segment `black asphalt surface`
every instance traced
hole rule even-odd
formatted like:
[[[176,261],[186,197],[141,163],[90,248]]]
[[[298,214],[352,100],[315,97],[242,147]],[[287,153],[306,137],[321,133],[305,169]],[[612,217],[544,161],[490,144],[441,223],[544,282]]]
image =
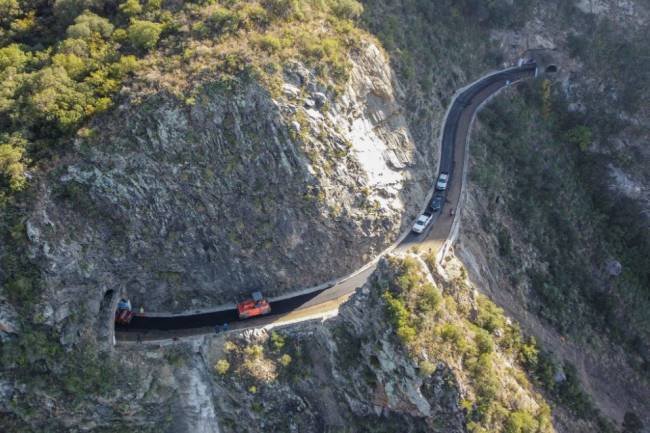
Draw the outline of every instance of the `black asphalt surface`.
[[[505,86],[508,81],[513,82],[535,76],[536,64],[530,63],[519,67],[508,69],[487,77],[466,88],[455,100],[449,111],[443,131],[439,173],[450,173],[450,182],[461,182],[462,173],[453,174],[455,162],[455,149],[458,144],[458,129],[461,117],[466,114],[466,110],[476,110],[479,104]],[[116,339],[127,339],[129,333],[146,334],[153,330],[159,339],[162,333],[155,331],[171,331],[209,329],[217,325],[238,321],[236,309],[180,316],[155,317],[143,315],[136,315],[128,326],[116,325]],[[317,305],[340,297],[353,291],[364,284],[377,266],[372,266],[354,276],[325,289],[307,294],[303,294],[279,301],[271,302],[271,313],[266,318],[281,316],[289,312]],[[414,245],[426,238],[428,231],[423,235],[410,234],[403,241],[404,245]],[[466,126],[462,133],[465,138],[469,132]],[[248,321],[253,325],[261,319],[257,318]],[[486,95],[482,94],[488,89],[493,90]],[[170,332],[168,338],[177,335]],[[480,96],[481,100],[475,100],[475,96]]]

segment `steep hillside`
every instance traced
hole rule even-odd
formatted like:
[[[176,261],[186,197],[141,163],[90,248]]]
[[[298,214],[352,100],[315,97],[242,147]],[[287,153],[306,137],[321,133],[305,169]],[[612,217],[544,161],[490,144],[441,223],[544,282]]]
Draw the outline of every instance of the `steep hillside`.
[[[52,171],[27,222],[33,256],[45,266],[62,269],[44,284],[56,290],[60,280],[101,297],[106,290],[124,291],[137,304],[159,311],[224,304],[255,288],[263,288],[270,295],[323,282],[358,268],[386,246],[403,230],[425,195],[431,176],[431,149],[422,154],[410,136],[393,93],[390,74],[380,49],[367,41],[353,54],[349,80],[338,97],[319,84],[315,73],[299,62],[287,66],[283,93],[273,98],[253,77],[244,77],[227,87],[218,83],[202,84],[191,105],[168,94],[155,94],[137,106],[123,105],[114,114],[97,119],[91,126],[96,133],[75,143],[78,153]]]
[[[361,431],[461,433],[642,432],[649,427],[648,220],[648,99],[650,62],[645,37],[650,22],[646,1],[367,0],[205,0],[186,2],[171,0],[0,0],[0,430],[10,432],[98,432]],[[431,186],[437,162],[440,124],[454,91],[482,73],[514,63],[532,49],[559,69],[534,83],[518,85],[490,104],[478,119],[459,241],[441,265],[415,250],[383,260],[372,278],[331,319],[266,330],[228,333],[160,344],[110,345],[111,295],[124,294],[148,311],[182,311],[226,304],[259,287],[270,296],[321,283],[361,267],[407,229]]]
[[[68,28],[58,47],[84,43],[103,34],[113,49],[140,52],[142,59],[122,55],[134,64],[131,78],[124,81],[119,95],[113,94],[115,108],[83,125],[83,116],[59,134],[57,145],[67,143],[53,164],[43,162],[43,169],[22,175],[19,187],[32,195],[28,208],[6,221],[8,245],[3,254],[8,272],[4,277],[9,298],[31,302],[41,295],[60,323],[69,313],[67,291],[77,304],[87,299],[93,312],[106,291],[127,293],[136,304],[160,311],[228,303],[254,288],[264,288],[270,295],[317,284],[353,271],[388,245],[409,223],[431,184],[436,148],[428,136],[415,141],[409,130],[385,55],[372,37],[355,28],[347,18],[359,15],[354,2],[325,4],[236,2],[226,7],[215,4],[160,5],[130,10],[123,4],[113,23],[87,11]],[[169,20],[159,40],[140,50],[118,36],[133,27],[121,28],[126,13],[134,24],[141,18]],[[32,264],[56,271],[33,276],[9,260],[10,251],[25,248]],[[88,70],[73,76],[66,67],[55,70],[86,83],[94,75]],[[76,63],[87,61],[61,47]],[[78,26],[87,26],[89,34],[76,35]],[[14,121],[16,128],[37,127]],[[30,143],[19,148],[29,157]],[[17,232],[24,223],[27,240]],[[69,133],[82,124],[75,138]],[[24,289],[26,280],[34,289]]]
[[[646,144],[650,133],[646,100],[650,81],[647,45],[642,39],[648,25],[648,9],[642,2],[577,2],[573,5],[564,5],[560,16],[539,5],[537,17],[528,21],[519,33],[505,30],[492,33],[494,38],[508,48],[512,56],[532,43],[549,50],[560,71],[545,81],[519,87],[508,100],[498,101],[480,116],[480,127],[472,146],[471,185],[460,244],[461,254],[476,279],[491,287],[490,295],[516,317],[528,331],[538,335],[548,349],[557,352],[558,358],[574,364],[583,382],[601,408],[617,421],[641,416],[647,426],[648,377],[650,324],[648,320],[650,252],[648,208],[648,169],[650,158]]]

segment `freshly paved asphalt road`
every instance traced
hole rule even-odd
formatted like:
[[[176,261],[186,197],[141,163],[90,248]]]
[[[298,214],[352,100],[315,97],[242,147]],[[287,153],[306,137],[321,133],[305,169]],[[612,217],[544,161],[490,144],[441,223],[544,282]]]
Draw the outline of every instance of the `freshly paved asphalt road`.
[[[328,311],[335,310],[341,303],[345,302],[355,289],[363,285],[375,269],[377,264],[373,264],[352,277],[348,277],[329,287],[306,294],[301,294],[271,303],[272,315],[239,322],[235,309],[186,315],[159,316],[136,315],[128,326],[116,326],[115,333],[117,341],[152,340],[160,340],[212,333],[215,325],[227,322],[232,330],[265,326],[276,322],[299,321],[316,317]],[[440,167],[438,171],[450,173],[451,177],[444,206],[424,233],[417,235],[413,233],[408,234],[396,248],[396,251],[403,251],[414,246],[422,250],[438,251],[450,235],[454,218],[448,209],[457,209],[461,194],[466,146],[473,118],[480,107],[485,101],[510,83],[535,76],[536,66],[533,62],[519,67],[507,69],[484,77],[463,89],[457,96],[448,112],[442,135]]]

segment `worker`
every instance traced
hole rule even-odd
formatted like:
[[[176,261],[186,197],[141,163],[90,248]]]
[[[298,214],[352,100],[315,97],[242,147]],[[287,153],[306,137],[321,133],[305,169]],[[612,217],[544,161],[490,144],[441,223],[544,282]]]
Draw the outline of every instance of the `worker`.
[[[222,325],[218,325],[220,324],[215,325],[214,330],[215,328],[215,333],[219,333],[224,332],[228,330],[228,325],[229,324],[225,323]]]

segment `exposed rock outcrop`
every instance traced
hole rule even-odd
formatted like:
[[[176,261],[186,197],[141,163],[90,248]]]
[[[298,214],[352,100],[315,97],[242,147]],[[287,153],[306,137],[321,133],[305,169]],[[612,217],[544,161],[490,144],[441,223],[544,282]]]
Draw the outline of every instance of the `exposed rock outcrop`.
[[[273,97],[252,78],[237,81],[231,88],[217,83],[204,83],[191,106],[167,94],[157,94],[136,105],[127,103],[112,114],[94,122],[90,136],[76,140],[77,156],[72,156],[51,173],[27,226],[33,254],[45,271],[48,322],[57,323],[70,314],[69,302],[87,301],[90,312],[96,312],[102,297],[109,290],[128,294],[136,306],[144,304],[147,310],[175,310],[224,304],[253,289],[261,288],[269,295],[318,284],[358,268],[394,240],[420,206],[433,174],[432,161],[418,149],[432,143],[415,143],[409,134],[386,58],[378,47],[370,43],[354,57],[351,78],[338,98],[302,64],[287,65],[283,94]]]

